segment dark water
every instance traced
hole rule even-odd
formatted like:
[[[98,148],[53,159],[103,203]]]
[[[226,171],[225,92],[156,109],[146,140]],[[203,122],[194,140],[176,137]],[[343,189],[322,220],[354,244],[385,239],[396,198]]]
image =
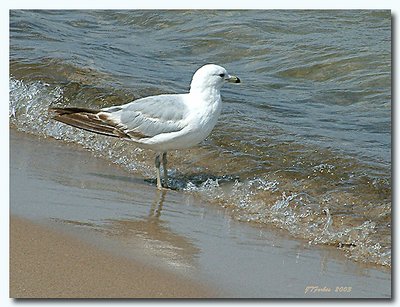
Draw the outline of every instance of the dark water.
[[[234,218],[248,223],[263,223],[287,230],[293,236],[307,240],[312,244],[335,245],[356,261],[391,266],[391,11],[353,11],[10,11],[10,126],[21,131],[81,144],[95,155],[104,157],[129,170],[154,179],[153,153],[120,141],[80,131],[49,120],[46,109],[51,105],[69,106],[102,107],[125,103],[143,96],[187,91],[192,74],[198,67],[210,62],[224,66],[231,73],[239,76],[243,83],[238,86],[225,86],[222,92],[224,103],[221,118],[209,138],[196,148],[170,154],[172,186],[186,193],[192,193],[215,205],[229,208]]]

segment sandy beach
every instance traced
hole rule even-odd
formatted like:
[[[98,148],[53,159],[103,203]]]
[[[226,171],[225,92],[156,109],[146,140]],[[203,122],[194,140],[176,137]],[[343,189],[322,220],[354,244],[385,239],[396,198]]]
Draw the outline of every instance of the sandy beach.
[[[10,297],[15,298],[194,298],[217,297],[217,293],[198,283],[176,276],[169,272],[163,271],[131,259],[122,258],[100,250],[69,236],[17,217],[10,217],[10,235],[11,239],[10,252]]]
[[[14,298],[144,298],[206,298],[222,297],[240,298],[389,298],[391,294],[391,275],[389,270],[356,263],[346,258],[334,247],[310,246],[307,242],[292,239],[283,232],[267,227],[251,226],[233,220],[228,211],[205,202],[181,191],[158,192],[154,185],[137,174],[128,173],[117,166],[98,158],[79,146],[65,143],[50,138],[44,139],[10,129],[10,209],[11,213],[10,296]],[[306,292],[308,286],[331,291]]]
[[[9,199],[9,212],[2,216],[12,219],[11,248],[21,247],[11,254],[11,291],[25,289],[26,298],[47,292],[70,293],[70,297],[159,297],[191,297],[193,287],[203,297],[244,298],[367,298],[388,299],[392,297],[393,198],[393,76],[393,10],[383,8],[361,10],[48,10],[10,9],[5,20],[9,20],[8,97],[9,156],[4,160],[9,173],[3,186]],[[216,124],[209,135],[198,144],[186,149],[168,150],[167,189],[160,191],[156,186],[155,152],[136,143],[109,136],[116,133],[113,128],[98,127],[105,135],[71,127],[69,120],[56,121],[50,109],[65,107],[111,111],[110,115],[100,116],[107,127],[121,121],[127,125],[117,125],[118,135],[133,134],[144,142],[159,142],[170,130],[173,137],[188,132],[182,143],[194,144]],[[205,80],[192,77],[198,69],[209,62],[218,65],[241,80],[240,84],[226,84],[220,88],[222,104],[216,104],[222,73],[213,73]],[[166,94],[190,94],[184,104],[161,96],[138,102],[140,98]],[[165,285],[156,273],[175,281]],[[201,116],[203,104],[210,112]],[[132,108],[118,107],[133,102]],[[106,285],[115,279],[115,287]]]

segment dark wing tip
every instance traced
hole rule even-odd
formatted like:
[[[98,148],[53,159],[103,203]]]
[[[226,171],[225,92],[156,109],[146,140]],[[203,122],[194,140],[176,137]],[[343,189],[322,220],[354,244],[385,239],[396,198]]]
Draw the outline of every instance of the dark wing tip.
[[[70,114],[79,113],[83,113],[96,114],[100,112],[100,110],[88,109],[88,108],[68,107],[63,108],[55,107],[50,107],[48,110],[49,112],[55,116],[60,116]]]

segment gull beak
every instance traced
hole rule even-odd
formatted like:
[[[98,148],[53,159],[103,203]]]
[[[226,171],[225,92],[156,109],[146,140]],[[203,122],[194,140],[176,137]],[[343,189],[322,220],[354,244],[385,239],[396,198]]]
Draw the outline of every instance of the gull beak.
[[[231,83],[239,83],[241,82],[239,78],[236,76],[234,76],[228,75],[228,78],[225,80]]]

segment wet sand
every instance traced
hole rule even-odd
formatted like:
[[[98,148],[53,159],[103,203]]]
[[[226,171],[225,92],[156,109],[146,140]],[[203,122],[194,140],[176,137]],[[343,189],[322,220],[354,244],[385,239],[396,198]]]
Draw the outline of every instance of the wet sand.
[[[48,227],[41,226],[20,218],[12,216],[10,220],[10,297],[15,298],[195,298],[216,297],[217,293],[198,283],[176,276],[169,272],[152,267],[138,261],[115,256]]]
[[[387,270],[355,263],[347,259],[333,247],[311,246],[306,242],[292,239],[284,233],[267,227],[253,226],[234,221],[227,210],[204,202],[183,191],[159,192],[154,185],[137,174],[128,173],[117,166],[95,157],[79,146],[51,139],[42,139],[10,129],[10,142],[11,269],[10,297],[132,297],[152,297],[308,298],[391,298],[391,273]]]
[[[10,297],[15,298],[195,298],[216,297],[217,293],[198,283],[181,278],[170,273],[131,259],[126,259],[107,253],[67,235],[17,217],[12,216],[10,220]]]

